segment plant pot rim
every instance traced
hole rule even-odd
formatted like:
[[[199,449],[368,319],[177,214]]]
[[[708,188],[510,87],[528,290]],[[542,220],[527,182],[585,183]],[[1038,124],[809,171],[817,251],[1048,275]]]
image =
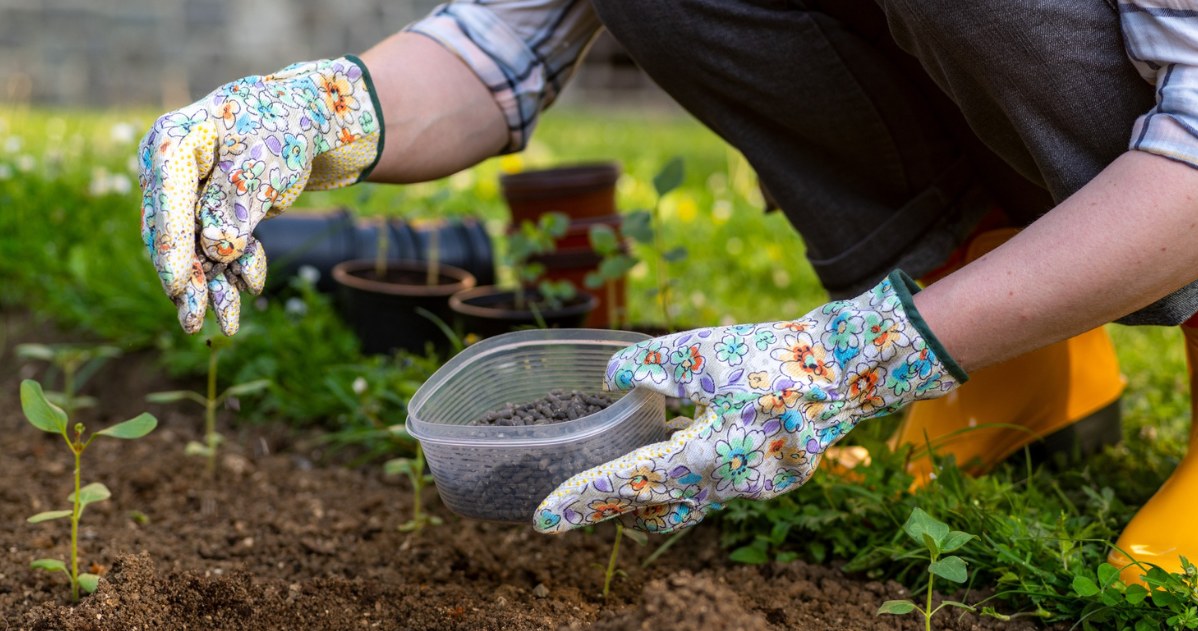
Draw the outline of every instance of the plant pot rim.
[[[504,196],[509,198],[532,199],[562,195],[563,190],[577,192],[582,192],[614,186],[621,173],[619,162],[596,162],[561,166],[547,169],[537,169],[501,175],[499,179]]]
[[[486,285],[462,290],[449,297],[449,306],[454,312],[475,317],[503,321],[525,321],[532,317],[533,312],[529,310],[521,310],[483,306],[472,303],[468,301],[508,294],[514,294],[514,290],[506,289],[493,285]],[[583,299],[580,303],[563,306],[559,309],[546,309],[540,310],[542,317],[566,317],[582,315],[591,312],[598,304],[598,299],[591,293],[580,290],[574,300]]]
[[[412,285],[388,282],[357,276],[353,273],[372,269],[375,265],[375,259],[355,259],[339,263],[332,268],[333,279],[339,284],[364,292],[403,296],[418,296],[425,297],[450,296],[457,292],[472,289],[476,284],[476,279],[469,271],[444,263],[440,264],[440,276],[454,278],[454,282],[432,286],[422,284]],[[387,269],[416,272],[427,272],[429,262],[421,260],[387,260]]]

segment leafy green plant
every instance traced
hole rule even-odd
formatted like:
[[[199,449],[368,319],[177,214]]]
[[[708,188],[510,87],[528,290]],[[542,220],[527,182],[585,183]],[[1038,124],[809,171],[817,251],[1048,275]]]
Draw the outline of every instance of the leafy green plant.
[[[22,359],[43,361],[49,363],[62,377],[62,389],[58,391],[49,391],[45,393],[50,401],[64,410],[68,417],[73,416],[77,410],[94,406],[96,401],[91,397],[81,396],[77,393],[85,384],[107,361],[120,355],[120,349],[107,345],[61,344],[21,344],[16,347],[16,355]]]
[[[80,589],[89,594],[96,589],[99,577],[94,574],[78,572],[78,537],[79,523],[85,507],[90,504],[108,499],[112,494],[103,483],[95,482],[83,486],[81,482],[81,457],[95,438],[101,436],[129,440],[143,437],[156,427],[157,419],[148,413],[89,434],[82,423],[75,423],[73,427],[69,427],[69,417],[64,410],[49,400],[38,382],[31,380],[21,382],[20,395],[23,411],[28,421],[39,430],[62,436],[74,458],[73,482],[75,490],[67,498],[71,505],[70,509],[41,512],[28,518],[28,523],[37,523],[69,517],[71,529],[69,557],[69,566],[59,559],[43,558],[32,562],[32,568],[53,572],[63,572],[70,580],[72,601],[78,601]]]
[[[210,477],[215,476],[217,451],[224,437],[216,430],[216,415],[219,407],[234,398],[257,393],[267,389],[271,384],[270,380],[261,379],[230,386],[218,394],[217,390],[218,358],[220,351],[232,344],[231,338],[216,336],[206,339],[209,352],[206,395],[186,390],[167,391],[148,394],[146,398],[150,403],[168,404],[186,400],[193,401],[205,409],[204,442],[190,441],[185,448],[185,455],[206,457],[206,474]]]
[[[919,508],[915,508],[902,529],[914,541],[926,549],[928,559],[926,597],[925,606],[921,607],[909,599],[886,601],[878,610],[877,614],[905,615],[917,610],[924,616],[925,628],[930,631],[933,616],[945,607],[954,607],[975,612],[975,607],[956,601],[945,600],[933,609],[933,588],[936,577],[961,585],[968,580],[967,562],[959,556],[947,554],[958,550],[975,538],[972,534],[951,530],[948,525],[934,518]]]
[[[564,236],[569,226],[569,218],[562,213],[550,212],[540,216],[535,224],[525,219],[506,239],[507,247],[504,259],[507,266],[511,269],[515,282],[515,309],[520,310],[534,310],[540,307],[556,309],[576,295],[576,288],[567,280],[554,281],[542,278],[545,272],[544,264],[531,259],[537,256],[554,252],[557,238]],[[528,301],[527,295],[529,287],[535,287],[539,296],[537,301]]]
[[[1142,567],[1144,585],[1123,583],[1118,569],[1106,562],[1099,564],[1094,572],[1082,569],[1072,576],[1071,588],[1076,595],[1090,601],[1077,620],[1084,628],[1116,628],[1140,631],[1156,630],[1163,626],[1169,629],[1198,629],[1198,569],[1184,557],[1180,557],[1184,569],[1178,574],[1170,573],[1155,565]]]
[[[629,237],[642,242],[651,240],[650,214],[644,211],[638,211],[621,216],[619,231],[606,224],[594,224],[588,232],[588,239],[592,249],[602,257],[596,269],[586,274],[584,282],[588,289],[603,289],[606,295],[607,321],[612,328],[625,328],[627,324],[627,311],[619,308],[617,297],[618,282],[625,277],[639,261],[635,256],[631,255],[621,241],[621,237]]]
[[[424,512],[422,504],[422,492],[427,485],[433,482],[433,478],[426,470],[426,464],[422,449],[417,442],[414,456],[410,458],[397,458],[387,461],[384,465],[384,472],[390,475],[405,475],[411,484],[413,491],[413,511],[411,519],[399,527],[400,531],[407,532],[418,531],[429,525],[440,525],[443,521],[438,517]],[[399,435],[405,436],[408,440],[412,440],[402,426],[396,426],[392,431]]]

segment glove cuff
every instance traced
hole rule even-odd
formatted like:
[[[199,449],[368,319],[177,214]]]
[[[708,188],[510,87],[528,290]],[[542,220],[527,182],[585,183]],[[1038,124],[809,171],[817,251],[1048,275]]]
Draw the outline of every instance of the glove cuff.
[[[909,321],[917,330],[929,348],[948,373],[960,384],[967,382],[969,378],[968,374],[949,354],[945,348],[928,326],[914,303],[913,296],[921,290],[917,283],[907,274],[901,270],[897,269],[889,274],[887,278],[901,304],[902,309]]]
[[[361,79],[369,95],[371,104],[378,127],[377,152],[373,160],[367,167],[363,169],[356,182],[365,181],[377,165],[384,151],[386,128],[383,109],[380,103],[370,71],[366,64],[357,55],[345,55],[344,59],[358,67],[362,73]]]

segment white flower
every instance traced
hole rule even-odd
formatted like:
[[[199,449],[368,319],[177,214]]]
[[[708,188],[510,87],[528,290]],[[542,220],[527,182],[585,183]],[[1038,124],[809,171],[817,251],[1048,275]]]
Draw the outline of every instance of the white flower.
[[[297,316],[302,316],[306,314],[308,309],[307,304],[301,299],[297,297],[294,297],[287,300],[285,304],[285,312],[290,315]]]
[[[136,131],[133,125],[127,122],[118,122],[111,127],[110,136],[113,141],[122,144],[128,144],[134,142]]]
[[[363,377],[359,376],[353,381],[352,386],[354,393],[360,396],[365,393],[368,387],[368,383]]]
[[[10,136],[5,140],[4,147],[4,152],[10,154],[18,152],[22,147],[22,138],[15,136]]]
[[[11,178],[13,173],[11,166],[7,164],[0,164],[0,180],[6,180]]]
[[[36,159],[32,155],[26,154],[22,154],[17,157],[15,163],[18,171],[25,173],[32,171],[37,165]]]
[[[109,186],[111,191],[116,194],[121,195],[129,193],[132,187],[131,180],[128,176],[121,174],[114,174],[109,177]]]
[[[104,169],[99,167],[93,167],[89,187],[89,194],[95,197],[103,196],[110,192],[110,181],[108,176],[108,172]]]
[[[301,280],[310,285],[315,285],[319,280],[321,275],[318,269],[310,265],[303,265],[298,268],[297,273],[298,276]]]

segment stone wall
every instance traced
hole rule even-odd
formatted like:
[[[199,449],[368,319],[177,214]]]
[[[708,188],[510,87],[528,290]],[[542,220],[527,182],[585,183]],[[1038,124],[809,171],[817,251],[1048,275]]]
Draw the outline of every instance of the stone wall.
[[[435,0],[0,0],[0,100],[62,106],[117,107],[176,107],[196,99],[218,85],[241,76],[272,71],[294,61],[359,52],[423,15],[439,2]],[[584,91],[588,100],[614,98],[659,99],[659,92],[627,59],[614,41],[605,35],[563,101],[577,100]]]

